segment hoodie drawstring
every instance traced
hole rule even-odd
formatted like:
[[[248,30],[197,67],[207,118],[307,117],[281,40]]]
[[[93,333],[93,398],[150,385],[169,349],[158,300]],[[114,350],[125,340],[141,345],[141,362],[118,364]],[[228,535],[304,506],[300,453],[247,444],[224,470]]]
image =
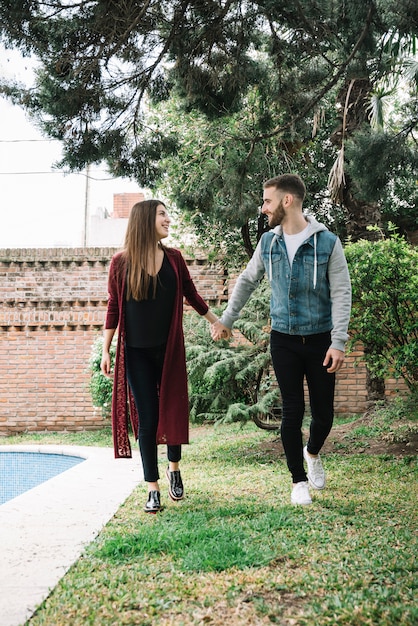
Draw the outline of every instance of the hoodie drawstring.
[[[313,282],[313,286],[314,290],[316,288],[317,278],[317,233],[315,233],[314,236],[314,267]]]
[[[274,243],[276,239],[276,235],[274,236],[273,236],[271,241],[269,253],[269,277],[270,283],[272,280],[272,248]]]

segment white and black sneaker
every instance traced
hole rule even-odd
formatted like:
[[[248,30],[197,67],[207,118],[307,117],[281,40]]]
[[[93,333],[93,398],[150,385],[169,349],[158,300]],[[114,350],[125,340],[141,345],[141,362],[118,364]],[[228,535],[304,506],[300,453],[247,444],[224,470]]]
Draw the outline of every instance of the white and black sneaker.
[[[319,455],[315,456],[317,457],[310,456],[307,450],[307,445],[303,449],[303,455],[305,460],[307,464],[307,476],[311,487],[317,490],[322,490],[325,486],[325,472]]]
[[[302,481],[293,485],[293,488],[291,494],[291,503],[298,505],[308,505],[312,504],[312,500],[310,495],[307,481]]]

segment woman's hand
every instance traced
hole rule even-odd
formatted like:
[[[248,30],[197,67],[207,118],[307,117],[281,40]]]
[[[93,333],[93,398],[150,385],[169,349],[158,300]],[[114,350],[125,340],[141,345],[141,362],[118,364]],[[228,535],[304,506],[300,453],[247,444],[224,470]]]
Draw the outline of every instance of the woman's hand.
[[[110,378],[112,377],[111,370],[111,362],[110,355],[108,351],[103,351],[101,363],[100,367],[102,372],[106,377]]]
[[[111,360],[109,351],[111,346],[113,337],[115,333],[116,329],[105,329],[104,334],[102,352],[102,358],[100,367],[102,372],[106,377],[111,378],[114,376],[111,372]]]

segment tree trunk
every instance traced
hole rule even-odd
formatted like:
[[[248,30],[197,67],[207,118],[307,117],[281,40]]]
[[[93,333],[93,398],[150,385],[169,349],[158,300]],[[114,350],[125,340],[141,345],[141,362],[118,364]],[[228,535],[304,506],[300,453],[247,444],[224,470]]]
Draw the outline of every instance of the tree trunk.
[[[346,183],[343,192],[343,205],[345,210],[346,216],[347,234],[354,243],[360,239],[375,240],[382,238],[381,232],[368,230],[368,226],[378,226],[381,230],[382,226],[382,218],[378,203],[371,203],[356,199],[351,192],[350,178],[346,175]]]
[[[254,248],[251,241],[250,235],[249,226],[248,222],[244,222],[246,223],[241,226],[241,235],[244,247],[249,259],[253,256]]]
[[[385,382],[383,378],[374,376],[372,375],[366,365],[366,381],[367,401],[373,404],[378,401],[385,400]]]
[[[241,228],[241,235],[244,247],[249,259],[251,259],[255,249],[251,240],[249,224],[247,221]],[[257,221],[256,244],[259,241],[263,233],[268,231],[269,227],[263,214],[259,214]]]
[[[330,139],[332,143],[341,149],[348,138],[362,126],[369,123],[368,107],[372,85],[368,77],[354,79],[348,77],[337,97],[340,113],[340,124],[331,135]],[[382,226],[381,213],[377,203],[367,202],[355,197],[355,191],[350,176],[344,171],[344,183],[340,193],[340,202],[346,214],[347,234],[353,242],[363,239],[374,240],[381,237],[376,231],[369,231],[367,227],[373,225]]]

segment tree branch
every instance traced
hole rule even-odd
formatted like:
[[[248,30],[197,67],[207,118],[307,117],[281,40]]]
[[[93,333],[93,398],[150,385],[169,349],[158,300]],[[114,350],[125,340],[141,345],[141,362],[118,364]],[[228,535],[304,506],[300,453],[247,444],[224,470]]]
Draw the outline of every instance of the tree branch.
[[[272,131],[268,133],[260,135],[254,138],[248,137],[235,137],[236,140],[252,143],[251,145],[274,137],[293,125],[307,114],[323,97],[338,81],[356,54],[368,32],[374,9],[372,5],[369,10],[364,28],[348,58],[344,61],[335,75],[308,104],[304,106],[298,114],[285,124],[277,127]],[[253,147],[249,148],[252,153]]]

